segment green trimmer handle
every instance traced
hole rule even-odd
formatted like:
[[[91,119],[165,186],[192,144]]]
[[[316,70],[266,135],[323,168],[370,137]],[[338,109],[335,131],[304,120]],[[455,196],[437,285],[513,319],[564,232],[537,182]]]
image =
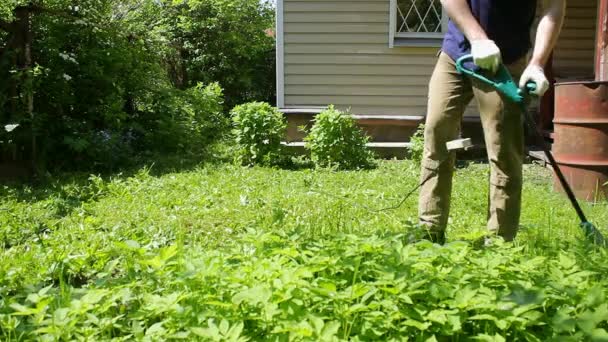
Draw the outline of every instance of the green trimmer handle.
[[[491,79],[476,71],[463,66],[467,62],[473,62],[473,57],[470,53],[459,58],[456,62],[457,71],[461,74],[465,74],[483,82],[493,87],[494,88],[510,100],[516,103],[524,103],[527,95],[536,90],[536,84],[530,81],[526,86],[526,92],[523,92],[514,81],[505,65],[502,63],[497,71]]]

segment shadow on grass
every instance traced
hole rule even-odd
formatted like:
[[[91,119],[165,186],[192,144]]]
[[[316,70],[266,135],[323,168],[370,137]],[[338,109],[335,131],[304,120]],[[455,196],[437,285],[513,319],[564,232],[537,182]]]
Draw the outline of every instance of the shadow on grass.
[[[151,177],[160,177],[167,174],[193,171],[206,165],[221,164],[229,161],[225,153],[214,154],[210,152],[203,155],[156,154],[142,157],[134,158],[130,163],[119,168],[105,169],[81,167],[70,170],[60,170],[48,171],[41,175],[25,180],[0,180],[0,196],[13,199],[17,202],[31,204],[43,201],[51,200],[49,205],[54,217],[60,218],[68,215],[85,203],[97,201],[105,195],[103,189],[113,180],[124,180],[135,177],[143,172]],[[0,210],[10,211],[10,208],[0,208]]]

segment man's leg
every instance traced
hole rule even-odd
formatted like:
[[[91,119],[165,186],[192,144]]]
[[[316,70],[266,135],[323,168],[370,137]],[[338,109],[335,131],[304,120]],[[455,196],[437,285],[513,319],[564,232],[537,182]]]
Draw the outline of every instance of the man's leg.
[[[446,146],[447,141],[457,139],[463,114],[466,107],[471,100],[473,95],[470,81],[465,78],[457,72],[454,61],[443,52],[439,57],[429,85],[428,111],[425,124],[425,143],[422,161],[421,176],[422,186],[420,191],[419,206],[419,216],[420,222],[429,232],[430,236],[434,241],[443,243],[449,214],[454,162],[454,156],[448,153]]]
[[[500,95],[491,87],[478,81],[473,81],[473,91],[478,103],[485,137],[485,141],[491,170],[490,183],[488,228],[491,233],[499,235],[507,241],[512,241],[516,236],[519,226],[521,207],[522,183],[522,168],[524,156],[524,136],[523,117],[519,105],[511,103],[507,100],[503,101]],[[525,59],[522,60],[508,67],[515,80],[518,80],[525,66]]]

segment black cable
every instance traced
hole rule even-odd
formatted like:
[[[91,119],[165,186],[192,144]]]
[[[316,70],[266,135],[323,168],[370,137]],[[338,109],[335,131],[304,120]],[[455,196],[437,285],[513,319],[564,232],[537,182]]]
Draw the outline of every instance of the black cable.
[[[350,204],[362,207],[370,212],[374,213],[378,213],[393,210],[399,209],[412,195],[429,181],[432,177],[436,175],[437,171],[435,171],[430,174],[420,183],[406,194],[400,201],[399,203],[393,206],[382,208],[381,209],[371,208],[365,205],[350,202],[352,203]],[[347,201],[346,196],[340,196],[319,190],[310,189],[310,191],[314,192],[330,197]],[[444,162],[450,158],[452,152],[448,152],[448,156],[440,163]]]
[[[357,203],[353,203],[352,201],[348,201],[346,196],[341,196],[320,190],[311,189],[310,191],[329,197],[349,202],[352,206],[359,206],[365,209],[370,212],[375,213],[399,209],[412,195],[432,178],[435,174],[431,174],[414,188],[407,193],[400,201],[399,203],[393,206],[379,209],[369,207],[365,205]]]

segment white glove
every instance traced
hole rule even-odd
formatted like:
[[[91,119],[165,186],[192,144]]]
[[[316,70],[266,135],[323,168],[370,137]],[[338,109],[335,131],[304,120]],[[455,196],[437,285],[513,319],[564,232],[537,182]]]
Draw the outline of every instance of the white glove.
[[[536,90],[531,92],[533,94],[539,97],[543,96],[549,88],[549,82],[545,75],[543,68],[537,65],[529,65],[524,71],[520,79],[519,85],[520,89],[525,90],[525,87],[528,82],[534,82],[536,85]]]
[[[499,69],[498,68],[502,62],[501,52],[497,45],[491,40],[483,39],[485,40],[473,40],[471,43],[471,53],[473,57],[475,64],[481,68],[495,72]]]

